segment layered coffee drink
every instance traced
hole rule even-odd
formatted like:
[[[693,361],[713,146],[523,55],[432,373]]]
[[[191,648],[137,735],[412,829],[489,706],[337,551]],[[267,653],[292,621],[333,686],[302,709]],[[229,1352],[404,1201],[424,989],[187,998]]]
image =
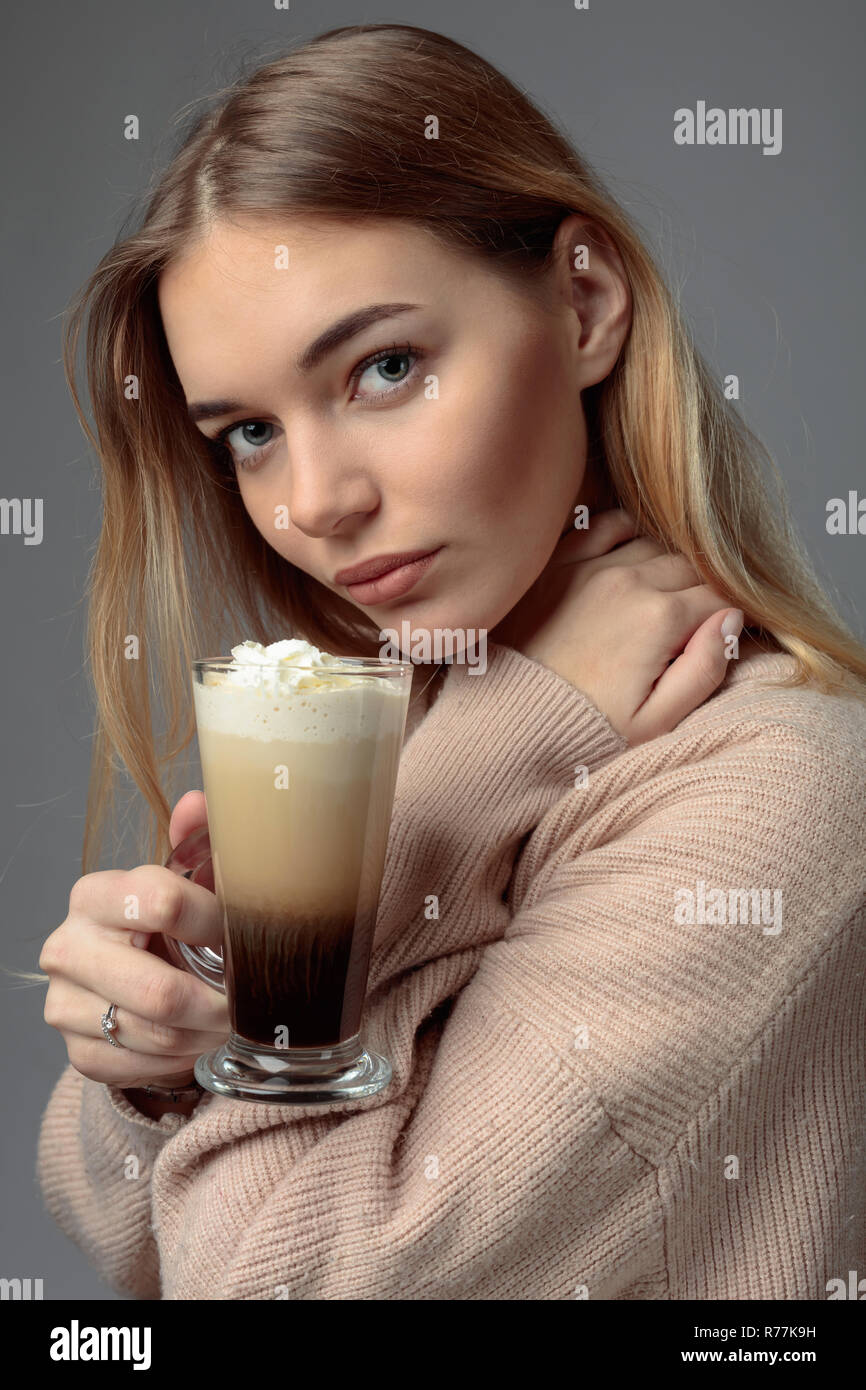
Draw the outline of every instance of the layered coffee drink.
[[[233,665],[206,673],[193,689],[216,890],[223,906],[225,983],[233,1031],[251,1043],[270,1048],[328,1049],[359,1034],[395,785],[406,718],[406,687],[397,680],[353,673],[351,660],[331,657],[300,639],[265,646],[247,641],[232,649]]]

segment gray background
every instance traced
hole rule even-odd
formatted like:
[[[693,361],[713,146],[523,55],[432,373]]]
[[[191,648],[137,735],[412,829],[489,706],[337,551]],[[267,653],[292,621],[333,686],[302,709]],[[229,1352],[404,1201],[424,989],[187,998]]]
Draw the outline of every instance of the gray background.
[[[43,543],[25,547],[22,536],[0,536],[5,667],[0,852],[1,962],[34,970],[43,941],[63,919],[79,868],[93,718],[83,668],[84,586],[101,519],[97,475],[66,389],[60,359],[61,316],[68,300],[116,237],[134,199],[173,143],[175,114],[234,75],[235,53],[271,56],[288,41],[352,22],[399,21],[437,30],[465,43],[499,66],[560,123],[642,227],[671,283],[679,286],[699,343],[718,373],[740,375],[742,412],[771,449],[788,483],[793,513],[822,575],[861,636],[864,599],[863,538],[825,533],[826,501],[862,484],[859,410],[863,402],[862,294],[864,21],[850,0],[654,0],[592,1],[589,11],[576,11],[571,0],[409,2],[388,6],[293,0],[289,12],[238,0],[89,1],[71,6],[55,2],[7,8],[4,17],[3,267],[6,281],[2,494],[44,497]],[[0,1276],[43,1278],[45,1298],[116,1299],[45,1212],[33,1172],[40,1113],[67,1058],[63,1041],[43,1020],[44,985],[18,988],[0,973],[6,1067],[3,1167],[4,1230]],[[771,157],[756,146],[675,146],[674,110],[707,106],[783,108],[783,149]],[[141,139],[123,139],[122,118],[132,111],[141,117]]]

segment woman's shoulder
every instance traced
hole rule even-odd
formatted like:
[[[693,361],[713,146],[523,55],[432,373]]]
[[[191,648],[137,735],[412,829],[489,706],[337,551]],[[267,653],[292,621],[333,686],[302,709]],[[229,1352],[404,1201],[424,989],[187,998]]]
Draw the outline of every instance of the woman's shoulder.
[[[831,900],[847,915],[863,900],[862,863],[866,846],[863,788],[866,777],[866,703],[853,694],[828,694],[812,684],[789,686],[780,683],[796,673],[796,662],[788,653],[764,650],[744,643],[723,684],[670,732],[612,756],[591,774],[584,788],[572,792],[545,817],[534,835],[534,866],[553,878],[582,854],[603,851],[613,865],[638,860],[646,872],[661,873],[661,856],[673,866],[694,862],[698,878],[712,873],[735,880],[738,867],[758,882],[769,882],[777,867],[802,877],[805,893]]]
[[[749,637],[741,646],[738,658],[732,659],[724,682],[706,701],[682,721],[669,737],[686,741],[772,744],[796,747],[805,758],[829,759],[840,771],[843,764],[862,776],[866,771],[866,693],[860,696],[854,692],[827,692],[812,682],[795,685],[785,683],[796,673],[797,663],[791,655],[781,650],[766,650]]]
[[[668,823],[710,814],[719,833],[728,833],[743,848],[747,836],[786,855],[793,851],[815,860],[816,869],[824,852],[828,862],[848,853],[855,864],[866,848],[866,818],[863,814],[863,788],[866,781],[866,701],[852,692],[829,693],[812,684],[784,685],[798,671],[795,659],[785,652],[763,650],[750,641],[732,664],[721,687],[669,733],[625,753],[610,770],[612,783],[645,818],[663,814]]]

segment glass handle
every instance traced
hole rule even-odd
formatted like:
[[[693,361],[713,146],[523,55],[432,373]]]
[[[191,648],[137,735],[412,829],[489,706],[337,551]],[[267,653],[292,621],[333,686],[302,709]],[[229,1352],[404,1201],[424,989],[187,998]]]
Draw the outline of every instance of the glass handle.
[[[195,830],[174,848],[165,863],[166,867],[215,893],[212,861],[208,829],[206,825]],[[165,934],[163,938],[167,952],[176,965],[189,971],[217,990],[225,993],[224,967],[222,954],[214,951],[209,947],[200,947],[180,941]]]

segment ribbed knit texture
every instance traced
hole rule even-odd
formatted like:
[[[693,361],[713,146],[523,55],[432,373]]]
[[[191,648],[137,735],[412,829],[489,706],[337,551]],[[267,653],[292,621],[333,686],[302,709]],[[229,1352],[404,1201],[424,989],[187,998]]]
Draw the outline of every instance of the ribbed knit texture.
[[[866,1276],[866,816],[866,709],[857,699],[771,685],[793,668],[788,656],[760,654],[732,662],[723,686],[668,735],[631,749],[580,690],[521,654],[489,642],[486,674],[456,664],[402,751],[362,1035],[393,1062],[393,1080],[378,1096],[329,1108],[255,1105],[206,1094],[192,1116],[142,1117],[119,1089],[94,1082],[67,1065],[47,1102],[36,1169],[48,1210],[113,1287],[143,1299],[826,1299],[828,1279]],[[675,915],[681,893],[716,890],[781,890],[781,930],[766,918],[688,924]]]

